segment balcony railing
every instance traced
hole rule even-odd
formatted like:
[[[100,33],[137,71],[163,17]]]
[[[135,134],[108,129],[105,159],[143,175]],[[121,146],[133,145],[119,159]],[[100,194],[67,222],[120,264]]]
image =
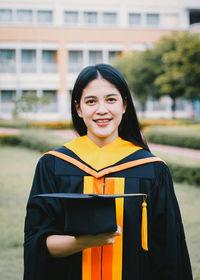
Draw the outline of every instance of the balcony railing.
[[[76,63],[72,64],[74,63],[69,63],[68,67],[69,71],[69,72],[74,73],[80,72],[82,70],[83,66],[84,65],[80,63]]]
[[[35,73],[36,71],[36,64],[28,63],[22,63],[21,68],[22,73]]]
[[[16,71],[16,64],[14,63],[0,63],[0,73],[15,73]]]
[[[8,103],[1,103],[0,108],[0,112],[3,113],[12,113],[15,107],[15,104],[10,102]]]
[[[57,65],[52,63],[44,63],[46,64],[42,64],[42,72],[45,73],[56,73],[57,71]]]

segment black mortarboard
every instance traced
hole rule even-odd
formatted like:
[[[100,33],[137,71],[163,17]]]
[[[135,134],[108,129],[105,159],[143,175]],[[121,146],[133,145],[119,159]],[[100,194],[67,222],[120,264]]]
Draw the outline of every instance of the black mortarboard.
[[[132,196],[144,196],[146,200],[146,194],[114,194],[110,195],[92,194],[70,193],[52,193],[50,194],[41,194],[33,196],[35,197],[40,197],[57,198],[66,199],[66,203],[64,203],[64,207],[66,207],[66,216],[65,227],[64,229],[66,234],[72,235],[76,236],[84,234],[96,234],[112,232],[117,231],[116,215],[115,202],[115,198],[124,198]]]

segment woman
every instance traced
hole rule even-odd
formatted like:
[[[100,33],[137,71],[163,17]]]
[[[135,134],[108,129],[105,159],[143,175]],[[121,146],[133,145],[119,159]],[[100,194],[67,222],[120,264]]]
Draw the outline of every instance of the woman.
[[[75,139],[59,148],[44,155],[38,163],[28,204],[25,226],[24,263],[25,265],[24,280],[56,279],[61,280],[101,280],[132,280],[155,279],[169,280],[192,279],[191,267],[187,250],[181,218],[169,170],[165,163],[151,154],[141,134],[136,114],[128,86],[121,73],[111,66],[103,64],[90,66],[83,69],[76,80],[72,94],[72,118],[74,127],[81,137]],[[147,194],[148,214],[148,233],[141,230],[142,217],[141,210],[141,201],[139,197],[116,200],[116,212],[118,228],[115,232],[90,235],[70,236],[66,229],[66,212],[65,201],[53,198],[33,199],[33,195],[42,193],[96,193],[103,194],[143,193]]]

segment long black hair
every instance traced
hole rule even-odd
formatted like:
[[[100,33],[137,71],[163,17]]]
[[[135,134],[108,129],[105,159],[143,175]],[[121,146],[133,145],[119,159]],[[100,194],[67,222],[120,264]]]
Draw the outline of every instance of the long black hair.
[[[87,134],[87,128],[82,118],[78,116],[76,108],[75,103],[80,104],[80,100],[84,89],[90,82],[98,78],[99,75],[106,80],[116,87],[119,91],[122,97],[123,101],[127,103],[126,111],[123,115],[121,122],[118,129],[119,135],[122,139],[129,141],[136,145],[144,148],[149,151],[148,145],[143,137],[142,137],[137,117],[135,108],[132,100],[130,91],[125,79],[121,73],[116,69],[110,65],[106,64],[98,64],[94,66],[89,66],[83,69],[78,76],[75,83],[72,93],[71,106],[71,110],[73,125],[76,131],[82,136]]]

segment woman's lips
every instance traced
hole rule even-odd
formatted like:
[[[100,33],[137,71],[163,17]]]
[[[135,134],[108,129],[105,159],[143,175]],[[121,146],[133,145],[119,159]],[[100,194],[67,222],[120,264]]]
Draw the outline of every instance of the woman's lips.
[[[98,120],[94,120],[97,125],[103,127],[103,126],[107,126],[111,120],[112,119],[96,119]]]

